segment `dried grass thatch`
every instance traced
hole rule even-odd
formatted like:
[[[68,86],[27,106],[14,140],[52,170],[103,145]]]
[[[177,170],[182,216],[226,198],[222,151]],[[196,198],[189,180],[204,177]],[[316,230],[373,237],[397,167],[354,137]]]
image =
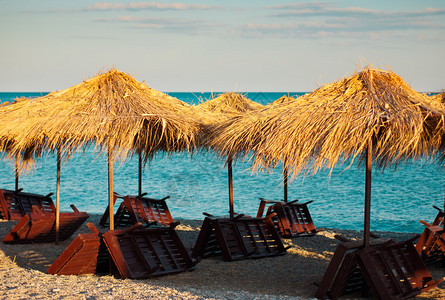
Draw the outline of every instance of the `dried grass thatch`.
[[[292,97],[284,95],[283,96],[277,99],[270,103],[266,105],[269,106],[274,106],[288,103],[292,103],[297,98],[293,97]]]
[[[433,101],[438,101],[440,103],[445,104],[445,90],[444,92],[437,94],[433,96],[431,96],[431,99],[435,100]]]
[[[7,150],[12,156],[19,153],[27,157],[36,157],[44,151],[53,151],[60,147],[67,157],[77,149],[94,143],[102,149],[111,147],[116,154],[123,158],[136,151],[143,152],[146,160],[157,151],[176,151],[192,149],[195,145],[201,126],[192,107],[181,101],[151,88],[122,72],[113,69],[108,72],[97,76],[65,90],[51,93],[43,97],[32,99],[21,99],[13,103],[0,107],[0,150]]]
[[[243,115],[244,114],[262,109],[264,106],[247,98],[242,94],[230,92],[222,94],[217,97],[197,105],[196,108],[200,109],[202,113],[200,117],[201,121],[205,124],[205,129],[200,139],[200,146],[203,148],[208,148],[213,135],[213,130],[223,122]]]
[[[237,115],[255,110],[262,109],[263,105],[246,98],[244,95],[237,93],[224,93],[215,98],[209,100],[202,103],[196,106],[207,111],[221,114],[226,117]]]
[[[324,166],[332,168],[340,161],[350,157],[353,161],[364,153],[371,140],[373,141],[373,156],[382,168],[408,158],[414,158],[434,153],[442,145],[444,110],[430,105],[425,96],[413,90],[395,73],[367,67],[349,77],[321,87],[311,93],[304,95],[284,109],[275,109],[271,108],[227,121],[215,129],[211,145],[225,155],[246,155],[250,149],[256,153],[254,168],[271,167],[281,161],[294,172],[294,176],[304,169],[311,167],[314,171]]]

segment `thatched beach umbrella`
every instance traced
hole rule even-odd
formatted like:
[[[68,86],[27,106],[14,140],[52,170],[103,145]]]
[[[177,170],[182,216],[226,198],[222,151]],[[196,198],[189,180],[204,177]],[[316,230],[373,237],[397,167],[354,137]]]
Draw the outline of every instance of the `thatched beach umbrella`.
[[[437,101],[440,103],[445,104],[445,91],[443,92],[430,97],[432,100]]]
[[[254,109],[246,111],[242,114],[232,115],[232,117],[218,123],[212,131],[209,144],[216,150],[223,154],[233,158],[239,157],[243,157],[249,154],[252,150],[260,157],[261,150],[259,146],[264,137],[265,125],[275,116],[281,111],[291,108],[295,108],[304,96],[295,98],[284,95],[282,97],[262,107],[262,109]],[[287,202],[288,198],[288,168],[283,165],[283,181],[284,201]],[[265,160],[257,160],[254,161],[255,168],[261,162],[265,163]],[[274,160],[274,164],[278,164],[278,160]]]
[[[283,96],[273,101],[266,105],[266,107],[274,106],[279,105],[285,103],[289,103],[293,102],[296,98],[294,97],[283,95]]]
[[[443,126],[443,111],[430,105],[424,96],[411,89],[400,77],[391,71],[383,71],[368,67],[347,78],[324,86],[305,96],[293,107],[264,116],[239,118],[222,125],[216,133],[214,143],[228,155],[239,153],[246,154],[249,147],[255,151],[254,168],[272,167],[282,160],[285,167],[292,169],[294,178],[301,171],[312,168],[314,172],[323,167],[333,168],[337,163],[351,159],[351,164],[356,160],[366,162],[365,212],[364,243],[368,246],[370,231],[371,172],[373,160],[382,168],[396,164],[402,160],[434,154],[442,144]]]
[[[269,115],[269,109],[273,109],[272,114],[276,114],[279,110],[284,110],[288,108],[288,106],[294,107],[300,100],[301,99],[305,98],[303,97],[292,97],[284,95],[283,96],[270,103],[266,106],[268,108],[262,112],[262,114],[267,115]],[[288,202],[288,168],[284,166],[286,164],[283,164],[283,182],[284,198],[283,197],[284,202]]]
[[[113,161],[117,158],[123,159],[136,152],[143,155],[143,160],[147,161],[158,151],[170,152],[193,149],[201,125],[196,121],[191,107],[177,99],[155,90],[116,69],[106,72],[65,90],[51,93],[43,97],[18,101],[0,108],[0,149],[8,151],[12,155],[21,154],[24,158],[37,157],[45,151],[58,152],[58,165],[60,165],[61,155],[65,155],[67,159],[78,149],[94,144],[101,151],[107,151],[108,158],[110,229],[114,229],[113,210]]]
[[[241,115],[245,113],[263,108],[263,105],[253,101],[238,93],[225,93],[215,98],[202,103],[197,106],[199,108],[210,113],[209,118],[208,118],[202,122],[209,127],[214,127],[221,122]],[[226,160],[228,168],[229,201],[229,214],[232,219],[234,216],[233,189],[232,163],[233,159],[232,155],[228,155]]]

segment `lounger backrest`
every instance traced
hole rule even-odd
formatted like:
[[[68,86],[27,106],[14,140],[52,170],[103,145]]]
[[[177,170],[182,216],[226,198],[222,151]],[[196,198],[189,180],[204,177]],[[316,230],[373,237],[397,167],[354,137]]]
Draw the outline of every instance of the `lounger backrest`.
[[[33,206],[33,212],[25,215],[2,241],[6,243],[38,243],[55,242],[55,213],[46,213],[40,210],[37,206]],[[62,241],[68,239],[84,222],[88,218],[88,214],[85,212],[71,212],[67,213],[60,213],[59,234],[59,240]]]
[[[86,224],[93,233],[85,233],[79,234],[47,270],[48,274],[71,275],[92,274],[96,273],[98,256],[101,240],[98,229],[91,223]]]
[[[50,212],[55,213],[55,206],[52,199],[51,199],[50,195],[45,196],[43,195],[31,193],[18,192],[10,190],[6,190],[2,189],[4,190],[0,190],[0,208],[3,219],[14,220],[19,220],[25,215],[32,212],[32,206],[34,205],[44,212]]]
[[[133,214],[136,222],[147,223],[156,222],[160,225],[164,226],[168,226],[174,222],[166,203],[165,199],[155,199],[144,197],[140,198],[136,196],[128,195],[124,197],[124,202],[126,207],[130,214]]]
[[[169,227],[143,229],[139,228],[126,230],[115,230],[109,231],[103,234],[104,240],[113,260],[117,267],[122,278],[128,278],[139,279],[185,271],[193,268],[195,264],[192,260],[188,252],[174,229]]]

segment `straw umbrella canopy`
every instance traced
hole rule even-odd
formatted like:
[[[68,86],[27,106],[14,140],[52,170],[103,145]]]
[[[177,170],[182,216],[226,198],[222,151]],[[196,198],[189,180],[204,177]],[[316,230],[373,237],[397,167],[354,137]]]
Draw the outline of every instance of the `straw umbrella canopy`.
[[[438,94],[430,97],[432,100],[437,101],[443,104],[445,103],[445,91],[443,92]]]
[[[246,149],[252,148],[255,152],[254,168],[272,167],[282,160],[285,167],[292,169],[294,178],[300,171],[311,169],[315,172],[323,167],[333,168],[337,163],[351,159],[351,164],[355,161],[366,162],[365,219],[365,246],[369,241],[371,176],[372,160],[382,168],[394,165],[405,159],[418,158],[422,156],[435,154],[442,144],[444,111],[437,106],[432,106],[425,97],[411,88],[397,75],[391,71],[378,70],[368,66],[345,79],[323,86],[311,93],[303,96],[298,102],[284,110],[270,111],[266,116],[259,114],[254,117],[239,118],[223,124],[216,130],[213,144],[224,151],[227,155],[246,155]]]
[[[38,157],[44,152],[58,152],[58,165],[60,165],[61,155],[65,155],[67,160],[75,150],[94,144],[101,151],[108,150],[109,178],[110,230],[114,227],[112,208],[113,208],[113,186],[112,177],[113,160],[117,158],[123,159],[136,152],[142,154],[145,161],[151,158],[158,151],[170,152],[193,149],[201,127],[200,123],[192,116],[194,112],[191,107],[179,100],[151,88],[130,76],[115,69],[111,70],[62,91],[53,92],[43,97],[20,100],[0,107],[0,150],[6,150],[11,156],[20,155],[25,159]]]
[[[232,118],[217,123],[211,131],[208,141],[209,146],[219,152],[223,155],[227,155],[234,158],[245,157],[253,151],[256,155],[254,162],[254,169],[262,168],[264,164],[270,167],[279,164],[279,159],[268,160],[263,158],[261,147],[264,137],[264,132],[267,128],[267,124],[272,120],[282,111],[292,108],[296,108],[299,102],[303,101],[305,96],[301,96],[296,98],[283,95],[282,97],[266,105],[261,109],[247,111],[243,114],[234,115]],[[289,169],[283,165],[284,202],[287,202],[288,170]]]
[[[284,110],[288,108],[289,106],[293,106],[303,99],[304,99],[304,95],[303,97],[294,97],[283,95],[283,96],[270,103],[266,106],[266,110],[262,111],[262,114],[266,116],[266,118],[268,114],[270,116],[269,109],[273,109],[271,114],[275,114],[280,110]],[[283,184],[284,196],[283,198],[284,202],[288,202],[288,168],[283,166]]]
[[[238,93],[228,92],[230,93],[224,93],[215,98],[206,101],[198,105],[199,108],[204,109],[211,112],[217,113],[221,113],[223,117],[230,117],[230,115],[240,115],[238,114],[263,108],[263,105],[247,98],[243,95]]]
[[[289,103],[293,102],[296,98],[295,97],[283,95],[283,96],[266,105],[266,106],[271,107],[269,106],[274,106],[279,105],[285,103]]]
[[[204,124],[210,129],[210,137],[213,128],[223,121],[232,119],[245,113],[263,108],[263,105],[246,98],[244,95],[237,93],[225,93],[215,98],[202,103],[196,107],[208,113],[208,118],[203,119]],[[229,154],[227,157],[228,174],[229,196],[229,214],[232,219],[234,216],[233,193],[232,160],[234,159]],[[208,145],[208,139],[201,144],[204,145]]]

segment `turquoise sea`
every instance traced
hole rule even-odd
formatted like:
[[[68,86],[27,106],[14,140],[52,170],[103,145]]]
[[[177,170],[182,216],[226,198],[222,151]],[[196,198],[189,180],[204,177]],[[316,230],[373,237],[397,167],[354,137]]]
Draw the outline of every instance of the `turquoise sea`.
[[[227,171],[223,161],[213,153],[201,152],[191,156],[184,153],[169,155],[159,155],[146,165],[143,175],[143,189],[150,197],[159,198],[169,195],[168,205],[174,218],[191,219],[203,219],[202,211],[217,215],[228,214],[228,194]],[[445,170],[434,160],[407,162],[396,169],[377,170],[372,173],[372,194],[371,231],[422,232],[423,226],[418,221],[422,219],[431,223],[437,212],[431,205],[442,207],[444,202],[445,182]],[[354,164],[347,169],[347,165],[337,166],[330,175],[328,169],[311,176],[299,177],[289,184],[289,200],[298,199],[303,202],[314,200],[309,206],[316,227],[362,230],[365,177],[364,169]],[[70,204],[76,205],[78,209],[92,213],[103,213],[107,205],[107,159],[90,148],[83,153],[79,153],[62,165],[61,186],[61,211],[70,211]],[[234,203],[236,212],[256,215],[260,197],[272,200],[279,200],[283,198],[282,170],[278,166],[273,172],[252,174],[249,161],[237,161],[234,166]],[[56,161],[54,155],[48,155],[39,161],[31,171],[20,177],[20,186],[24,191],[45,194],[56,191]],[[114,176],[114,190],[121,194],[137,194],[137,157],[133,157],[121,163],[115,163]],[[4,158],[0,162],[0,188],[15,189],[14,163]],[[246,93],[247,97],[262,104],[266,104],[286,94],[299,95],[303,93]],[[171,93],[169,94],[191,104],[197,104],[203,100],[211,98],[211,93]],[[38,97],[47,93],[0,93],[0,102],[10,101],[18,97]]]

